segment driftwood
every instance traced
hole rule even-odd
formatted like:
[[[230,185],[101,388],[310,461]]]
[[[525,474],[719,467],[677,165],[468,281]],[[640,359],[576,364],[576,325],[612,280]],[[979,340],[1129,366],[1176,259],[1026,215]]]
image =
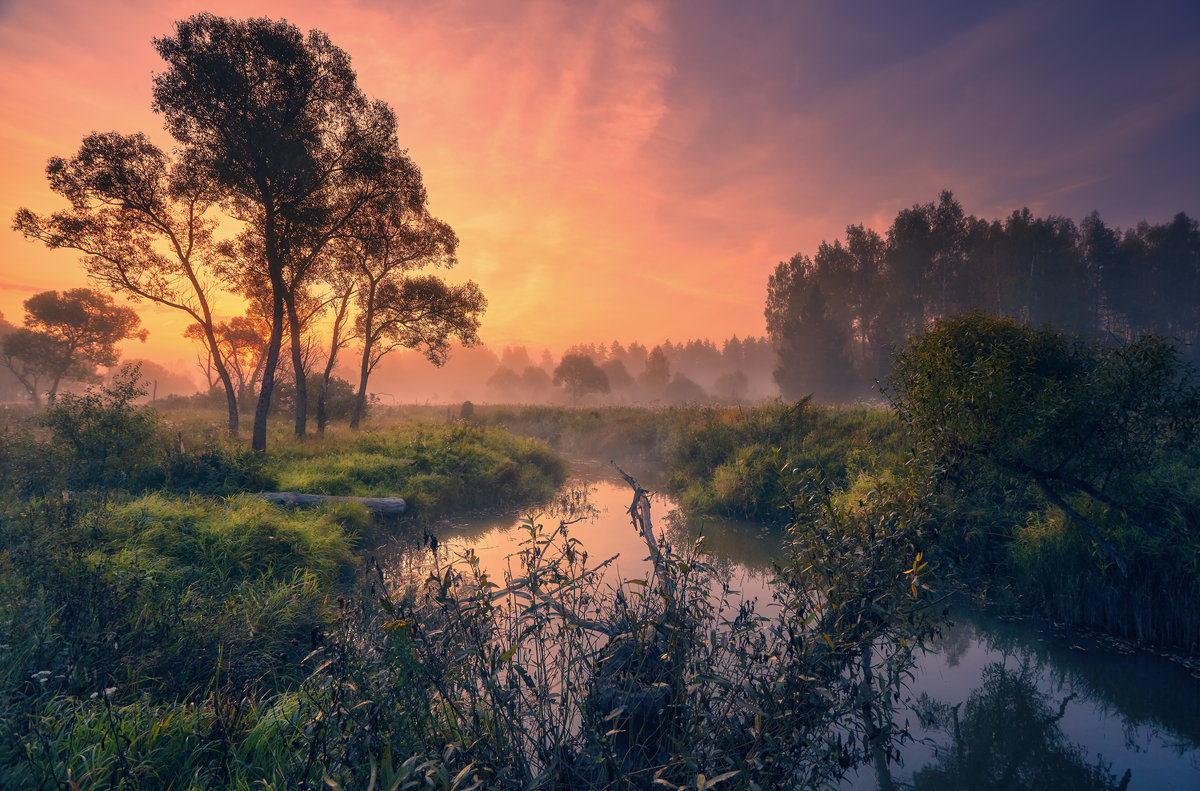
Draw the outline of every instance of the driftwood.
[[[351,502],[360,503],[370,510],[381,515],[399,515],[405,513],[407,507],[404,499],[397,497],[368,497],[319,495],[290,492],[262,492],[257,496],[273,504],[296,507],[312,506],[332,502]]]

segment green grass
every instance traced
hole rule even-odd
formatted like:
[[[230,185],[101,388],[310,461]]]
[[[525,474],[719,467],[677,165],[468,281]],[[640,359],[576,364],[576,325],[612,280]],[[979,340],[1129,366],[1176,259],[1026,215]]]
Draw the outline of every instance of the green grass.
[[[281,490],[318,494],[375,497],[404,497],[416,514],[427,517],[459,510],[510,507],[549,499],[565,477],[564,463],[540,441],[519,437],[501,429],[460,424],[403,424],[375,431],[279,443],[268,459],[267,470]]]

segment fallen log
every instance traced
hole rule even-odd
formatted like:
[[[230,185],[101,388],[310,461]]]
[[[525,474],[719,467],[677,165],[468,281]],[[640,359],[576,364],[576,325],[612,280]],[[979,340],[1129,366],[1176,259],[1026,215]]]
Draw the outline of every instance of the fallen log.
[[[257,496],[273,504],[295,507],[313,506],[333,502],[351,502],[360,503],[370,510],[381,515],[399,515],[405,513],[407,507],[404,499],[399,497],[368,497],[320,495],[291,492],[261,492]]]

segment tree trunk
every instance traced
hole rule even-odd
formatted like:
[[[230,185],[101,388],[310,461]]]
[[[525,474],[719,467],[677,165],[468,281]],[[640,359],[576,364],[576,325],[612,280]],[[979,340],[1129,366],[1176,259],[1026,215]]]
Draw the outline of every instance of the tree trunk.
[[[350,422],[351,430],[358,430],[365,409],[366,391],[370,370],[370,345],[364,341],[364,347],[360,370],[360,378],[358,391],[356,395]]]
[[[373,345],[373,337],[374,302],[375,284],[371,283],[363,324],[362,337],[363,347],[360,370],[360,380],[351,417],[350,426],[352,430],[358,430],[365,409],[366,389],[371,367],[371,353]]]
[[[290,333],[292,362],[295,379],[295,435],[301,439],[306,435],[307,409],[307,389],[306,374],[304,366],[300,319],[295,306],[294,299],[288,299],[286,303],[287,307],[287,315]]]
[[[237,393],[227,368],[222,360],[220,347],[213,332],[210,322],[203,327],[211,358],[211,367],[216,369],[218,377],[224,388],[226,393],[228,413],[228,430],[231,436],[237,436],[239,429],[239,414]]]
[[[275,374],[280,352],[284,312],[281,289],[275,289],[272,302],[272,328],[262,375],[262,379],[252,433],[252,450],[258,453],[266,453],[267,418],[270,410],[270,401],[273,391]]]

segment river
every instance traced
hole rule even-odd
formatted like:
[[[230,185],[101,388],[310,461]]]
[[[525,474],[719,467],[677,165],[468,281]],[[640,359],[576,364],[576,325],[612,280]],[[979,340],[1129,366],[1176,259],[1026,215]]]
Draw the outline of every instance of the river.
[[[897,725],[907,724],[913,738],[901,746],[899,760],[891,764],[891,778],[880,778],[866,766],[838,787],[847,791],[863,791],[887,786],[931,791],[945,789],[1175,789],[1200,790],[1200,673],[1162,656],[1067,630],[1057,631],[1022,620],[1006,621],[972,609],[959,609],[918,659],[914,679],[904,694]],[[544,525],[556,524],[564,510],[581,519],[568,528],[596,561],[617,556],[608,573],[628,579],[644,577],[650,568],[646,546],[631,526],[627,512],[633,492],[608,466],[580,462],[562,491],[559,505],[541,516]],[[707,517],[685,520],[668,497],[657,493],[653,499],[655,525],[677,544],[703,537],[715,560],[743,596],[768,601],[772,559],[785,551],[780,534],[758,526]],[[525,535],[519,528],[523,513],[459,519],[439,529],[444,556],[455,557],[473,549],[483,569],[497,577]]]

